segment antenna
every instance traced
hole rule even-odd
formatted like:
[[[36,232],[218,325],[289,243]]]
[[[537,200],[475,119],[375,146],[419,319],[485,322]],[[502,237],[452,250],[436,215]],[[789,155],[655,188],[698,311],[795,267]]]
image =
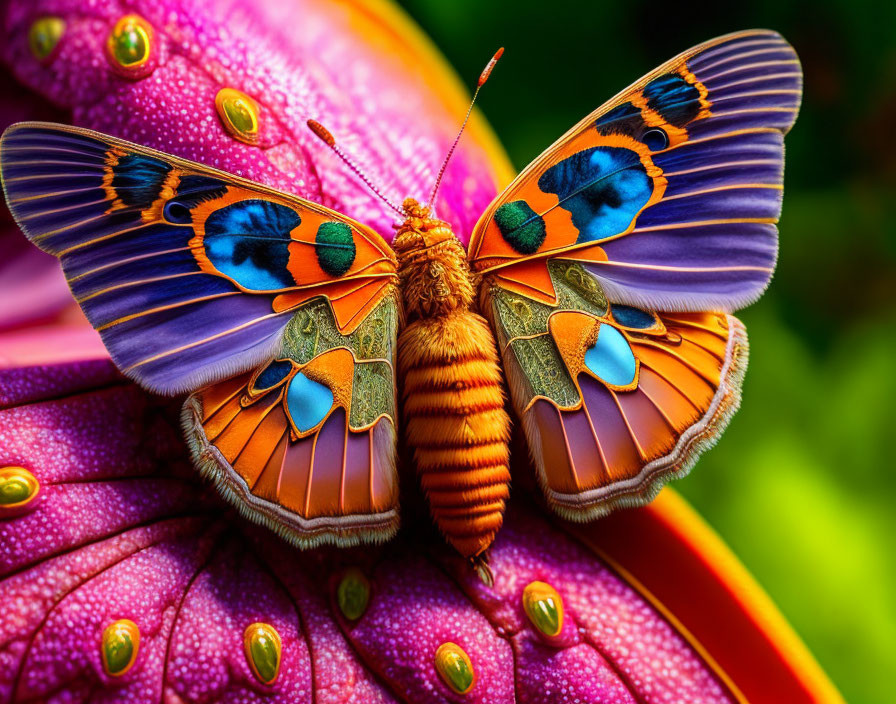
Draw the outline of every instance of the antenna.
[[[432,206],[438,191],[440,184],[449,162],[458,144],[470,117],[476,100],[480,90],[488,79],[497,62],[504,53],[504,48],[502,47],[496,51],[479,76],[478,82],[467,112],[457,136],[440,167],[436,180],[428,201],[428,207]]]
[[[361,179],[375,195],[400,215],[404,215],[404,211],[389,200],[370,180],[361,170],[348,155],[343,152],[336,144],[335,139],[331,133],[321,124],[315,120],[309,119],[306,124],[313,133],[323,142]]]

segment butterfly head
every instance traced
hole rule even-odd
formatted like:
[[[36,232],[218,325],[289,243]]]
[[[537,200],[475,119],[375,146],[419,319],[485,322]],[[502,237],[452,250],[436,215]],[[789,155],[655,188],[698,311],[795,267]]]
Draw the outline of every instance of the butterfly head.
[[[448,224],[432,216],[431,206],[423,205],[413,198],[409,197],[402,202],[402,209],[405,219],[402,224],[396,227],[398,233],[409,232],[415,233],[418,237],[422,247],[430,247],[455,237]]]
[[[465,251],[447,223],[431,216],[431,207],[419,204],[414,198],[406,198],[403,203],[404,221],[398,228],[393,244],[399,260],[399,275],[402,285],[406,313],[411,317],[427,317],[445,314],[457,309],[469,307],[473,300],[474,292],[466,262]]]

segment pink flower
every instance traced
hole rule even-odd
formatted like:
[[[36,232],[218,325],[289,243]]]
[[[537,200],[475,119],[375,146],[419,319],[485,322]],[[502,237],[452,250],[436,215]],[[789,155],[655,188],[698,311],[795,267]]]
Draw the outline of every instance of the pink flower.
[[[402,534],[381,549],[299,551],[236,516],[192,470],[176,423],[178,403],[147,395],[117,374],[96,336],[73,310],[54,263],[29,247],[6,219],[0,232],[3,262],[0,274],[0,521],[0,701],[332,702],[449,701],[616,702],[839,701],[839,696],[769,601],[724,546],[675,494],[667,490],[649,508],[627,511],[583,527],[548,519],[518,488],[492,555],[495,589],[483,586],[433,532],[414,488],[409,486]],[[458,81],[412,25],[391,5],[226,0],[146,3],[10,2],[4,4],[4,58],[31,92],[6,89],[3,121],[47,116],[115,134],[318,200],[391,234],[391,215],[332,155],[316,146],[303,124],[309,116],[322,120],[379,185],[392,196],[425,195],[465,106]],[[437,207],[466,236],[508,173],[507,162],[485,124],[476,119],[446,177]],[[215,108],[221,88],[242,90],[257,103],[258,139],[249,145]],[[138,11],[147,60],[127,68],[107,46],[120,18]],[[521,462],[514,469],[520,485],[532,469]]]

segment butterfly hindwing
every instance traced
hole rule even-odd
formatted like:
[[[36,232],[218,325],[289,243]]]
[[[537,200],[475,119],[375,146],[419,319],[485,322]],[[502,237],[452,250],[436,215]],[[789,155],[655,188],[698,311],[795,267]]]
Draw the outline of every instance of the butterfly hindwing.
[[[350,335],[341,335],[326,299],[316,298],[303,305],[286,326],[280,356],[254,371],[194,392],[185,405],[183,420],[197,465],[240,508],[301,547],[312,547],[325,541],[345,545],[388,539],[398,527],[397,482],[395,467],[396,418],[393,363],[398,320],[394,299],[381,302]]]
[[[322,293],[330,299],[341,329],[350,332],[385,295],[395,280],[395,260],[387,245],[375,232],[325,208],[209,168],[90,131],[59,125],[24,123],[6,130],[2,142],[2,171],[8,204],[25,234],[42,249],[59,257],[72,291],[122,371],[149,389],[164,393],[182,392],[254,367],[277,352],[283,330],[299,305]]]
[[[684,52],[628,88],[578,124],[525,169],[492,204],[476,226],[469,248],[470,267],[482,277],[481,302],[495,329],[513,401],[525,429],[541,484],[552,507],[569,518],[589,519],[619,506],[646,503],[667,479],[685,473],[701,450],[716,439],[736,407],[747,355],[744,327],[728,313],[755,300],[766,287],[775,265],[783,178],[783,137],[795,120],[801,96],[801,70],[794,50],[775,32],[756,30],[724,36]]]
[[[651,499],[666,480],[687,473],[700,451],[716,440],[739,404],[741,382],[747,359],[747,337],[741,322],[725,313],[662,313],[608,302],[596,279],[578,263],[555,260],[549,266],[559,303],[554,307],[496,286],[486,296],[516,410],[523,423],[541,485],[550,505],[564,517],[586,521],[604,515],[616,507],[641,504]]]
[[[778,34],[768,31],[747,31],[713,40],[679,55],[633,85],[586,118],[539,157],[490,206],[476,228],[470,246],[470,261],[479,273],[493,272],[504,286],[549,302],[554,297],[543,261],[555,255],[582,262],[614,301],[663,310],[733,310],[756,300],[771,278],[777,254],[777,221],[780,214],[783,177],[783,137],[796,118],[801,95],[801,71],[795,52]]]
[[[396,261],[388,245],[372,230],[320,206],[207,167],[86,130],[42,123],[25,123],[8,128],[0,143],[3,181],[9,206],[26,235],[41,248],[59,257],[72,291],[122,371],[149,390],[166,393],[194,391],[185,405],[184,421],[197,464],[244,513],[304,547],[328,541],[343,544],[387,538],[397,527],[394,348],[397,334]]]

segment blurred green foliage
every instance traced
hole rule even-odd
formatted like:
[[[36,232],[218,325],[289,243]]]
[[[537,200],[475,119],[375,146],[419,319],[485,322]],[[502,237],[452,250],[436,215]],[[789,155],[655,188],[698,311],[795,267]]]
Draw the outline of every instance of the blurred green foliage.
[[[781,31],[798,48],[807,78],[802,112],[789,139],[779,266],[774,282],[760,302],[741,314],[751,335],[751,358],[742,407],[720,444],[702,459],[692,476],[676,485],[727,541],[771,595],[849,701],[879,704],[893,701],[891,680],[896,649],[896,510],[896,475],[892,447],[896,434],[896,20],[896,4],[890,0],[818,0],[811,2],[698,3],[681,6],[637,0],[585,3],[572,0],[503,0],[484,3],[473,0],[403,0],[403,4],[471,84],[497,45],[508,51],[483,94],[481,106],[519,169],[570,126],[640,75],[689,46],[725,32],[763,26]]]

